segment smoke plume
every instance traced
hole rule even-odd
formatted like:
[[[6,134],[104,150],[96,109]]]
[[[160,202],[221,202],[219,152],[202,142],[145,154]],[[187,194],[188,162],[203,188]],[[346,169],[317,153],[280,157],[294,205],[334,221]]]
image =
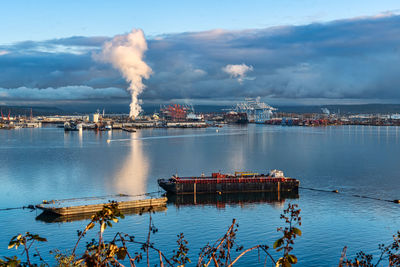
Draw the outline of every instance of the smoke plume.
[[[243,63],[243,64],[232,65],[230,64],[226,65],[222,70],[227,73],[232,77],[237,79],[239,83],[242,83],[246,75],[246,73],[253,70],[253,67],[251,66],[247,66],[247,65]]]
[[[127,81],[130,83],[128,90],[131,95],[130,113],[129,116],[134,118],[138,116],[142,109],[140,105],[141,101],[138,99],[138,95],[142,93],[145,88],[145,86],[142,81],[143,78],[148,79],[153,71],[143,60],[144,54],[147,49],[147,44],[142,30],[138,29],[134,29],[128,34],[115,36],[112,40],[105,43],[101,53],[95,56],[95,58],[104,62],[111,63],[113,67],[119,70]]]

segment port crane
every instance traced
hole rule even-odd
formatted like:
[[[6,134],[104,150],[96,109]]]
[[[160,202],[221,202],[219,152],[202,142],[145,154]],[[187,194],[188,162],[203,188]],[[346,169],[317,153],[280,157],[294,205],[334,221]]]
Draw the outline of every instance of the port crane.
[[[251,122],[260,123],[264,123],[271,118],[272,114],[272,112],[276,110],[276,108],[274,108],[265,103],[260,101],[260,97],[256,97],[258,98],[245,98],[245,102],[238,103],[234,108],[235,112],[246,113],[247,115],[248,121]]]

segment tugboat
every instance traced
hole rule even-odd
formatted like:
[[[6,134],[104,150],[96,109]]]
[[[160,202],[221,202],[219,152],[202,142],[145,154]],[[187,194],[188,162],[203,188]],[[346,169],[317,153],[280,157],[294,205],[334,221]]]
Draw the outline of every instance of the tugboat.
[[[212,176],[204,176],[204,174],[198,177],[181,177],[174,175],[168,179],[158,179],[159,186],[169,193],[178,194],[216,193],[230,193],[253,192],[293,192],[297,194],[300,182],[296,179],[285,177],[282,171],[278,170],[272,170],[267,174],[261,174],[249,172],[236,172],[233,174],[212,173]]]

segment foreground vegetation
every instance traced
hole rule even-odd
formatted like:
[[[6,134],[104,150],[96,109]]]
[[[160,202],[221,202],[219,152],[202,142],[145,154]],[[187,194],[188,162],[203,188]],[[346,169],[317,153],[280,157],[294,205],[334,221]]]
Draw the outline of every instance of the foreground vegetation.
[[[182,232],[177,237],[177,248],[172,252],[172,256],[168,258],[165,253],[151,241],[151,235],[158,231],[154,225],[150,214],[149,226],[146,240],[138,241],[134,236],[118,231],[111,240],[104,240],[104,230],[125,217],[118,208],[118,203],[112,202],[103,206],[103,210],[94,215],[83,231],[78,231],[78,239],[74,247],[67,253],[56,250],[51,251],[58,266],[135,266],[140,263],[150,267],[150,260],[157,261],[156,266],[211,266],[232,266],[239,263],[243,256],[253,251],[257,251],[260,265],[282,267],[289,267],[297,263],[297,257],[292,252],[295,239],[303,233],[298,228],[301,224],[300,210],[296,204],[289,204],[280,216],[285,225],[276,229],[283,235],[271,245],[273,250],[282,254],[277,260],[270,253],[271,249],[268,245],[260,244],[246,249],[242,246],[238,245],[236,241],[236,234],[238,230],[238,225],[235,218],[225,234],[212,244],[208,243],[202,248],[196,261],[192,261],[188,256],[188,244]],[[9,243],[8,249],[21,247],[23,259],[16,257],[3,257],[0,261],[0,266],[50,266],[33,245],[37,242],[47,242],[46,238],[28,232],[14,236]],[[379,245],[380,255],[378,259],[374,259],[373,255],[359,252],[354,259],[346,259],[346,246],[338,263],[339,267],[350,266],[363,266],[367,267],[378,266],[400,266],[400,230],[393,238],[393,243],[387,246]],[[87,242],[84,253],[77,253],[78,245],[88,232],[97,226],[99,230],[97,239]],[[131,245],[136,245],[139,249],[133,250]],[[321,266],[325,265],[321,259]],[[261,260],[260,254],[264,255]],[[30,253],[34,249],[34,254]]]

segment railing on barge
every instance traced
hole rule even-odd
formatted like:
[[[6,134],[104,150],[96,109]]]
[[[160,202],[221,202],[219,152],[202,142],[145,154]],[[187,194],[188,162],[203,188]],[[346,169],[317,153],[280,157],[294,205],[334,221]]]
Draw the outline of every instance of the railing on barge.
[[[265,183],[290,182],[294,182],[299,181],[293,178],[285,178],[287,177],[277,178],[269,177],[257,178],[251,177],[253,178],[243,177],[229,177],[223,178],[201,177],[173,177],[175,178],[171,178],[177,183],[187,184],[191,184],[196,183],[196,184],[221,183]]]

